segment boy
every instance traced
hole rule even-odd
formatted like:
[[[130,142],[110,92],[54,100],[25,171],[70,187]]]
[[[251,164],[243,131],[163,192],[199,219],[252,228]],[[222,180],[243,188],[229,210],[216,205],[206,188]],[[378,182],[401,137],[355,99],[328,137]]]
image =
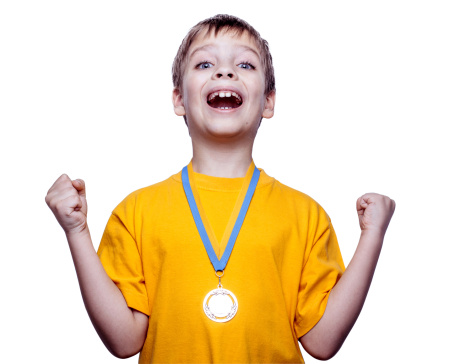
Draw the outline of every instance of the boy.
[[[280,183],[255,166],[252,160],[252,147],[261,120],[274,115],[275,87],[272,63],[267,44],[249,24],[235,17],[219,15],[199,23],[187,34],[175,59],[173,70],[173,102],[176,115],[184,117],[192,139],[193,157],[189,165],[165,181],[132,193],[112,212],[97,254],[94,250],[86,222],[85,182],[61,176],[49,190],[46,200],[66,233],[87,311],[99,335],[111,353],[122,358],[141,352],[139,362],[243,362],[288,363],[303,362],[298,342],[314,357],[327,360],[338,351],[359,314],[371,281],[387,227],[396,204],[387,197],[368,193],[357,200],[357,207],[362,233],[356,253],[345,272],[334,230],[325,211],[311,198]]]

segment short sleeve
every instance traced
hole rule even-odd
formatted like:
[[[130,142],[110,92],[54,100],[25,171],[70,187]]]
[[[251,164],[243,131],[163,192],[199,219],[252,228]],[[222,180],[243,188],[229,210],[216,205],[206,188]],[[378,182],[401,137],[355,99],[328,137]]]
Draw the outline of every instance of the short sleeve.
[[[312,233],[311,242],[308,246],[299,286],[295,323],[295,331],[298,338],[300,338],[313,328],[322,317],[326,307],[329,295],[332,289],[338,281],[345,270],[336,235],[329,218],[321,209],[321,215],[314,233]]]
[[[139,246],[136,242],[134,228],[134,200],[128,197],[114,210],[106,226],[98,251],[98,255],[106,272],[122,293],[129,307],[148,315],[150,314],[148,299],[143,270]]]

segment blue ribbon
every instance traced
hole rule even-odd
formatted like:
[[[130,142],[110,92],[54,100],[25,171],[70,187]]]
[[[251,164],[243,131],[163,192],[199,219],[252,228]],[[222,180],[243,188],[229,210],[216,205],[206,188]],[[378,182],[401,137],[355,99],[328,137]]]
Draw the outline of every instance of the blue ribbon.
[[[217,271],[223,271],[225,268],[229,259],[244,220],[260,176],[260,172],[255,166],[253,174],[242,205],[235,223],[225,250],[220,260],[219,261],[208,236],[196,204],[189,180],[187,167],[185,166],[182,171],[182,180],[183,186],[192,214],[199,233],[209,258],[216,272]]]

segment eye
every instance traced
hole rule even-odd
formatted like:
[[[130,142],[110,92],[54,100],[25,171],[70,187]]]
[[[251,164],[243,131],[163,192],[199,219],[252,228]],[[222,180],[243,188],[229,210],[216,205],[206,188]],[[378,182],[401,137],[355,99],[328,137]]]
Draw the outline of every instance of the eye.
[[[207,69],[212,67],[213,66],[210,62],[206,61],[202,62],[196,65],[196,68],[201,69]]]
[[[254,67],[250,62],[243,62],[239,64],[238,67],[249,70],[253,70],[255,69],[255,65]]]

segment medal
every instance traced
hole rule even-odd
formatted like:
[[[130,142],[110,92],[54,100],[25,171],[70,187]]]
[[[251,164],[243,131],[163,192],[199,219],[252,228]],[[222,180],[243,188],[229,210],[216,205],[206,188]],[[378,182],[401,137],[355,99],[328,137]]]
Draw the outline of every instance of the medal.
[[[230,291],[222,288],[221,279],[225,272],[219,275],[218,272],[214,272],[219,279],[219,283],[218,288],[213,290],[208,293],[204,299],[203,304],[203,310],[208,318],[216,322],[226,322],[230,320],[234,317],[237,312],[238,308],[238,304],[236,296]]]
[[[187,166],[182,169],[182,181],[184,190],[197,228],[202,241],[219,281],[217,288],[209,292],[205,297],[203,301],[203,310],[207,317],[216,322],[226,322],[232,319],[236,315],[238,308],[238,302],[236,296],[231,291],[224,289],[221,283],[221,279],[224,274],[224,270],[227,264],[246,214],[260,176],[260,172],[253,163],[247,172],[242,189],[247,185],[250,174],[250,170],[253,169],[249,184],[232,231],[220,261],[214,250],[205,228],[203,221],[199,212],[191,186]]]

